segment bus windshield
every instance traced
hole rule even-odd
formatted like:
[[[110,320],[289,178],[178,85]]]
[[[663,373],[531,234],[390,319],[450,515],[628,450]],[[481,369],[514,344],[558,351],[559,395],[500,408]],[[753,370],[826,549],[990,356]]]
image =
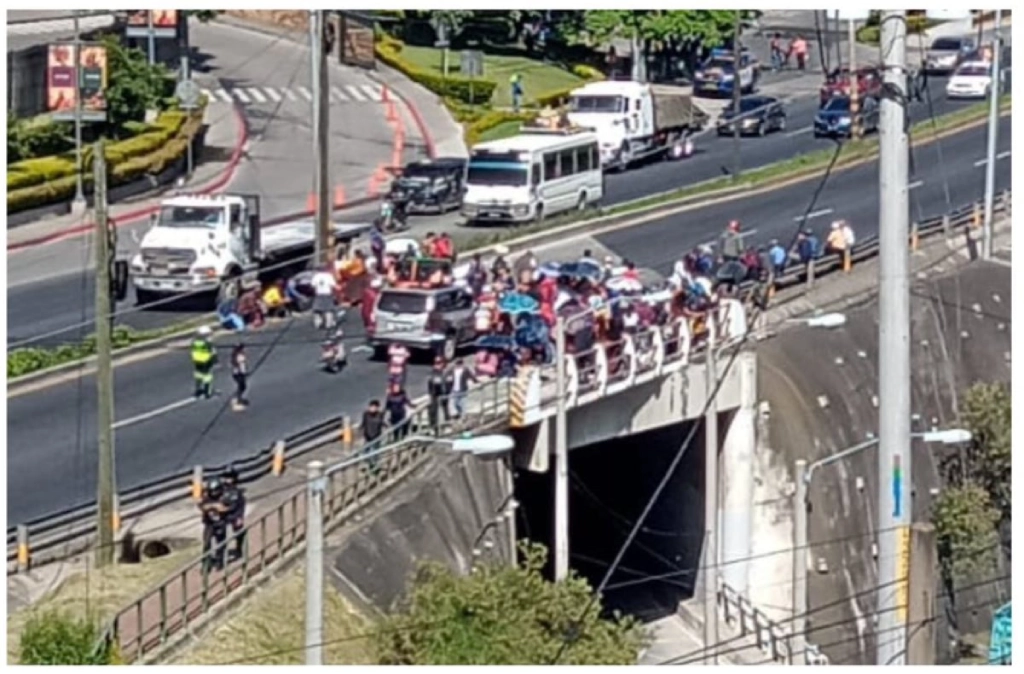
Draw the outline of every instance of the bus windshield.
[[[528,164],[524,162],[502,161],[482,161],[474,160],[469,163],[467,178],[467,184],[486,186],[526,186],[528,181]]]
[[[585,96],[575,96],[571,98],[571,112],[584,113],[618,113],[623,112],[623,98],[620,96],[604,96],[589,95]]]

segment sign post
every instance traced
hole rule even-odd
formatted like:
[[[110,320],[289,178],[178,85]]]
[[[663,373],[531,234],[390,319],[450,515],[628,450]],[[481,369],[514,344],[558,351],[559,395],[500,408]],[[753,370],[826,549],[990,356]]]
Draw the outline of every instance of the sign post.
[[[199,108],[201,100],[201,94],[199,86],[192,79],[182,79],[175,88],[175,97],[178,99],[181,109],[191,112]],[[191,177],[193,169],[193,136],[187,139],[186,166],[186,177]]]

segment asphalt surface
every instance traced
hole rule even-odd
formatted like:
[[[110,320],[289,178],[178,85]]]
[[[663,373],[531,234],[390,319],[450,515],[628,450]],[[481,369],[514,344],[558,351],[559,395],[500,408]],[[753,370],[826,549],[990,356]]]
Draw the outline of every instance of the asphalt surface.
[[[62,247],[63,270],[79,269],[76,273],[53,276],[47,279],[22,283],[8,273],[8,346],[31,340],[39,346],[77,341],[92,331],[92,274],[81,263],[91,258],[90,237],[73,240],[50,245]],[[733,140],[707,133],[696,141],[696,155],[682,162],[655,162],[623,173],[607,175],[604,204],[611,205],[714,178],[731,172],[735,158]],[[261,141],[254,141],[250,155],[254,161],[244,162],[230,190],[235,191],[254,191],[264,195],[264,204],[274,200],[266,195],[293,193],[291,204],[298,209],[304,208],[304,189],[311,181],[300,166],[293,170],[302,177],[294,183],[287,182],[288,154],[275,154],[270,148],[295,140],[292,151],[305,152],[309,144],[299,138],[306,133],[296,120],[308,118],[309,110],[295,110],[269,123]],[[816,96],[789,104],[787,130],[761,138],[742,138],[740,144],[741,167],[746,170],[830,147],[830,140],[814,138],[810,127],[818,106]],[[132,294],[118,306],[119,322],[142,330],[178,322],[194,314],[195,306],[186,301],[139,312]],[[932,112],[937,116],[970,106],[971,102],[946,100],[943,79],[931,80]],[[457,229],[458,215],[443,217],[413,217],[413,231],[422,234],[425,230]],[[127,256],[138,247],[130,235],[141,232],[146,225],[137,225],[122,232],[118,250]],[[349,221],[368,221],[375,213],[370,209],[344,211],[336,217]],[[195,32],[209,42],[213,37],[200,31],[213,30],[219,36],[240,35],[235,29],[203,26]],[[253,61],[261,67],[275,64],[274,49],[302,50],[290,44],[267,48],[267,61]],[[915,122],[928,118],[929,110],[926,104],[916,103],[910,111]],[[29,251],[15,255],[40,256],[40,264],[53,265],[49,251]],[[241,33],[244,40],[272,40],[257,34]],[[288,78],[287,68],[281,67],[279,77]],[[242,54],[240,46],[226,51]],[[273,203],[286,203],[283,198]],[[233,67],[225,65],[225,73]]]
[[[226,393],[212,401],[184,404],[191,391],[191,367],[183,349],[116,369],[117,469],[120,490],[195,464],[217,464],[246,456],[278,439],[343,412],[357,417],[368,399],[382,393],[385,379],[384,364],[369,360],[368,354],[353,354],[349,369],[334,377],[318,370],[319,343],[307,318],[244,335],[253,369],[250,411],[232,413]],[[8,399],[8,523],[17,523],[94,498],[95,450],[95,381],[88,376]],[[575,257],[585,247],[630,258],[641,267],[664,275],[677,255],[696,244],[714,239],[729,219],[740,218],[754,243],[794,236],[798,218],[806,212],[815,184],[805,184],[653,221],[643,225],[593,237],[580,236],[538,252],[542,258],[565,259]],[[985,157],[985,130],[981,127],[917,150],[910,202],[912,217],[935,216],[983,195],[985,173],[977,163]],[[876,233],[878,212],[877,162],[833,175],[813,209],[808,225],[822,232],[832,218],[847,218],[861,238]],[[997,189],[1010,188],[1011,123],[1002,118]],[[421,362],[410,370],[409,395],[422,395],[426,368]],[[348,319],[349,336],[358,344],[361,331],[357,315]],[[230,382],[223,368],[217,374],[219,386],[227,390]]]

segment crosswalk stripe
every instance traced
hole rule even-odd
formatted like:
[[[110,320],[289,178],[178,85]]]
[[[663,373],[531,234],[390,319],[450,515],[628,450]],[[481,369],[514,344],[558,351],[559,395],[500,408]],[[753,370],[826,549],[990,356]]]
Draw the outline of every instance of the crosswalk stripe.
[[[332,86],[330,89],[330,96],[331,100],[336,100],[340,102],[345,102],[349,100],[344,93],[337,87]]]
[[[248,93],[256,102],[261,103],[265,103],[266,99],[258,88],[248,88]]]
[[[357,101],[364,101],[365,99],[363,95],[358,88],[352,85],[345,85],[345,88],[353,98]]]
[[[201,95],[205,97],[209,102],[214,102],[215,98],[215,93],[210,90],[202,87],[201,91]]]
[[[249,103],[250,101],[248,97],[247,97],[242,89],[231,89],[231,93],[243,103]]]
[[[218,89],[216,93],[223,102],[229,103],[232,101],[231,97],[229,93],[223,89]]]
[[[283,90],[283,91],[286,97],[291,101],[297,101],[298,99],[294,92],[293,91],[289,89],[288,89]]]
[[[300,86],[299,91],[302,95],[307,101],[312,101],[312,95],[306,87]]]
[[[269,97],[273,102],[281,102],[282,98],[273,88],[265,87],[264,90]]]
[[[381,98],[381,89],[379,85],[369,84],[365,84],[367,85],[362,85],[362,89],[367,95],[371,101],[379,101]]]

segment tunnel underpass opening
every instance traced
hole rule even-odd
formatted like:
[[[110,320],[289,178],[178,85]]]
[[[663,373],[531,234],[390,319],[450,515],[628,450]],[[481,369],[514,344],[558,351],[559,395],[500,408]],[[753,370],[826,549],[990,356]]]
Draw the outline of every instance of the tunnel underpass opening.
[[[597,587],[693,426],[689,422],[584,447],[569,452],[570,567]],[[607,611],[617,610],[649,622],[675,612],[679,603],[694,595],[703,547],[704,515],[704,434],[700,426],[684,456],[608,584],[602,600]],[[516,474],[515,491],[519,503],[517,529],[518,538],[543,543],[549,551],[546,575],[553,577],[554,537],[554,456],[549,471],[543,474],[521,471]],[[725,414],[720,415],[720,430],[725,420]]]

